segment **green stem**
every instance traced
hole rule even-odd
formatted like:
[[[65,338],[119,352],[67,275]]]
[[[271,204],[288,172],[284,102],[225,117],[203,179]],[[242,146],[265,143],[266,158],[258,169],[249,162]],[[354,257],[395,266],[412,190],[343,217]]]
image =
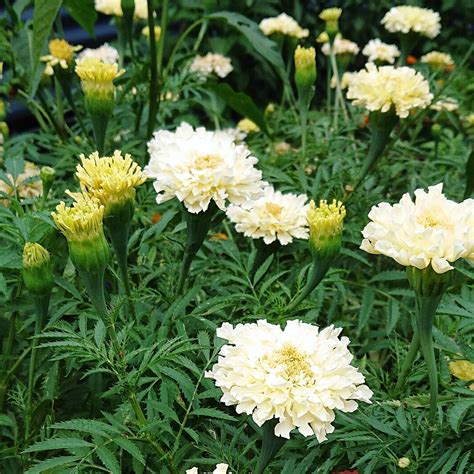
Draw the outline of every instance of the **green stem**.
[[[185,208],[185,217],[187,224],[187,240],[180,271],[176,294],[178,295],[183,291],[190,269],[192,262],[202,245],[210,227],[211,221],[218,209],[215,203],[212,200],[207,210],[196,214],[188,212]]]
[[[416,327],[407,353],[407,354],[403,363],[401,371],[398,377],[398,380],[395,388],[395,392],[397,395],[401,393],[406,383],[407,378],[409,374],[412,369],[414,361],[418,352],[419,344],[420,346],[418,329]]]
[[[38,89],[37,93],[39,101],[44,111],[48,117],[51,124],[52,124],[61,140],[64,141],[66,135],[64,129],[58,123],[48,104],[43,92],[41,89]]]
[[[33,413],[33,408],[32,404],[35,381],[35,374],[37,354],[39,340],[35,337],[32,342],[31,356],[30,361],[28,376],[27,401],[27,409],[25,423],[25,439],[28,440],[30,436],[31,424]],[[47,319],[48,310],[49,306],[50,294],[39,297],[35,297],[36,315],[34,336],[38,336],[42,329],[44,321]]]
[[[56,106],[58,118],[58,125],[62,128],[60,129],[64,129],[64,110],[62,98],[61,89],[59,82],[56,76],[54,76],[54,84],[55,92]]]
[[[254,278],[257,271],[260,267],[270,256],[278,251],[281,245],[279,241],[276,240],[270,244],[266,244],[263,239],[259,239],[256,244],[257,248],[257,253],[254,262],[250,271],[249,277],[252,282]]]
[[[8,370],[10,361],[9,358],[11,356],[16,328],[17,313],[15,311],[10,317],[8,327],[8,334],[7,339],[5,345],[3,349],[3,354],[5,358],[5,364],[2,368],[2,373]],[[6,391],[6,379],[2,383],[2,389],[0,392],[0,414],[3,410],[3,407],[5,399]]]
[[[331,45],[330,51],[330,55],[331,67],[333,71],[336,81],[335,116],[334,115],[335,126],[336,130],[337,128],[338,101],[340,104],[343,112],[344,118],[346,125],[348,125],[348,116],[347,112],[344,98],[342,94],[341,86],[339,77],[337,64],[333,45]]]
[[[274,428],[278,421],[273,419],[264,423],[262,430],[262,439],[263,437],[262,447],[258,461],[255,471],[255,474],[262,474],[265,470],[265,469],[272,460],[283,445],[285,441],[285,438],[277,437],[274,433]]]
[[[109,116],[105,114],[98,114],[90,113],[90,116],[93,127],[95,142],[99,155],[103,157],[105,150],[105,145],[106,133],[109,120]]]

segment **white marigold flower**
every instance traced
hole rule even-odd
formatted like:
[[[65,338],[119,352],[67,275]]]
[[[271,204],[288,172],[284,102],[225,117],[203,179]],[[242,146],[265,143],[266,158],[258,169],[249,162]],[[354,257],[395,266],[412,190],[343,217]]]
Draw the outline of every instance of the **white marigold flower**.
[[[272,17],[261,20],[259,26],[262,32],[267,36],[277,33],[301,39],[309,36],[309,29],[304,29],[299,25],[295,19],[285,13],[282,13],[276,17]]]
[[[397,115],[402,118],[407,117],[411,109],[418,108],[426,108],[434,98],[429,89],[429,84],[422,74],[409,67],[396,68],[392,66],[384,66],[378,67],[371,63],[367,63],[365,69],[358,72],[350,82],[347,94],[348,99],[352,99],[354,104],[364,107],[370,111],[388,112],[393,107]]]
[[[458,109],[459,108],[459,104],[457,100],[451,97],[441,97],[435,102],[430,106],[430,109],[438,111],[443,111],[452,112]]]
[[[263,196],[251,202],[245,203],[240,206],[230,205],[227,211],[227,215],[234,224],[237,231],[255,239],[262,238],[267,245],[277,240],[283,245],[293,242],[293,238],[308,239],[308,222],[306,217],[309,207],[306,203],[307,195],[283,194],[270,186],[265,188]]]
[[[335,55],[341,55],[348,54],[357,55],[359,51],[359,47],[356,43],[344,38],[337,38],[336,36],[333,46]],[[327,42],[322,45],[321,51],[327,56],[330,54],[330,44],[331,43]]]
[[[369,41],[362,51],[362,54],[368,57],[368,62],[382,61],[392,64],[394,63],[396,58],[401,54],[399,49],[395,45],[387,44],[383,42],[378,38]]]
[[[407,192],[398,203],[393,205],[383,202],[372,208],[369,214],[371,221],[362,232],[364,238],[360,248],[372,254],[382,254],[390,257],[402,265],[423,269],[431,265],[435,272],[441,274],[453,269],[452,262],[464,258],[474,262],[474,199],[468,199],[461,203],[457,203],[446,198],[442,192],[443,184],[429,187],[427,194],[422,188],[415,191],[415,203]]]
[[[155,179],[154,187],[157,192],[157,202],[161,203],[176,197],[183,202],[189,212],[198,213],[207,210],[212,199],[221,210],[225,210],[227,201],[238,205],[261,196],[263,184],[261,180],[262,173],[253,166],[258,162],[245,145],[236,144],[230,136],[209,131],[202,127],[195,129],[187,123],[183,123],[173,132],[162,130],[155,132],[154,137],[148,143],[150,161],[144,171],[148,176]]]
[[[420,58],[421,62],[428,64],[432,66],[443,67],[447,67],[454,66],[454,61],[450,54],[437,51],[431,51]]]
[[[341,78],[340,77],[340,82],[341,90],[344,90],[348,88],[352,80],[357,74],[357,72],[344,72]],[[331,79],[330,86],[332,88],[336,88],[336,78],[334,74]]]
[[[119,16],[123,16],[123,13],[121,5],[121,0],[95,0],[95,7],[96,11],[108,15]],[[134,14],[135,18],[142,19],[147,19],[148,17],[147,0],[135,0],[135,7]]]
[[[227,474],[227,471],[229,467],[228,464],[223,463],[219,463],[218,465],[217,463],[215,470],[211,473],[214,474]],[[197,467],[193,467],[193,468],[186,470],[186,474],[199,474],[198,468]]]
[[[190,71],[198,74],[204,77],[207,77],[214,73],[220,78],[224,78],[233,71],[233,67],[229,58],[220,54],[208,53],[204,56],[196,56],[193,60],[190,67]]]
[[[217,336],[229,341],[220,350],[218,361],[206,376],[215,380],[215,384],[223,390],[221,401],[228,405],[236,405],[236,412],[250,414],[259,427],[272,418],[278,419],[274,432],[276,436],[289,438],[291,430],[296,429],[305,436],[316,435],[319,442],[326,440],[326,435],[334,431],[332,423],[335,418],[334,409],[352,413],[358,406],[356,399],[369,403],[373,393],[364,383],[364,376],[354,367],[350,365],[353,357],[347,347],[350,341],[347,337],[338,337],[342,330],[331,325],[320,332],[318,327],[295,320],[287,322],[284,329],[260,319],[257,323],[232,325],[225,322],[217,331]]]
[[[105,63],[112,64],[118,64],[119,60],[119,52],[115,48],[111,46],[107,43],[105,43],[99,47],[95,48],[88,48],[83,50],[78,56],[75,63],[79,63],[83,60],[89,58],[93,58],[98,59]]]
[[[381,22],[388,31],[394,33],[402,33],[406,34],[410,32],[414,32],[432,39],[436,37],[441,32],[440,14],[430,9],[411,6],[398,6],[392,8],[386,13]]]

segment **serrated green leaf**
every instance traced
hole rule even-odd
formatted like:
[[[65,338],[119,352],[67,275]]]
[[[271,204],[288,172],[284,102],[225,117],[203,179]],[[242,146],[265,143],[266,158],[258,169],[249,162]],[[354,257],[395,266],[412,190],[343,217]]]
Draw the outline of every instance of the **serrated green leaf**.
[[[221,411],[213,408],[197,408],[191,412],[191,415],[196,416],[202,416],[210,418],[215,418],[225,420],[234,421],[237,419],[236,418]]]
[[[114,438],[113,442],[127,452],[142,465],[145,465],[146,462],[142,454],[136,445],[136,444],[125,438],[121,437],[119,438]]]
[[[27,470],[24,474],[38,474],[43,473],[48,471],[50,472],[54,469],[61,467],[65,467],[73,465],[81,459],[80,456],[61,456],[59,457],[49,458],[34,465]]]
[[[79,438],[71,438],[55,438],[43,441],[38,442],[28,448],[24,452],[26,453],[35,452],[64,449],[73,449],[95,447],[92,443]]]
[[[96,453],[104,466],[113,474],[120,474],[121,470],[119,462],[114,453],[106,446],[101,446],[97,448]]]
[[[455,432],[459,434],[460,425],[465,415],[470,408],[474,406],[474,398],[466,400],[464,400],[456,403],[448,409],[447,416],[449,423]]]

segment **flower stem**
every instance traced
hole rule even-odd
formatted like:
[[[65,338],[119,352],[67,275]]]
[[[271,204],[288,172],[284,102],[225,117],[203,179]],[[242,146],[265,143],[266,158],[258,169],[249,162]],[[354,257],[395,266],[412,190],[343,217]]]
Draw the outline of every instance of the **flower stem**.
[[[255,471],[255,474],[262,474],[267,466],[272,460],[283,445],[285,440],[284,438],[278,437],[274,434],[274,428],[278,421],[273,419],[265,422],[262,428],[262,439],[263,437],[262,447],[258,461]]]
[[[413,366],[413,363],[418,352],[419,346],[419,336],[418,329],[416,328],[413,335],[408,352],[403,363],[401,371],[398,377],[398,380],[395,389],[395,393],[398,394],[402,391],[405,385],[408,376]]]
[[[250,271],[249,276],[250,280],[253,281],[256,273],[260,267],[270,256],[278,251],[281,245],[278,240],[276,240],[270,244],[265,244],[264,239],[259,239],[256,244],[257,248],[257,253],[254,262]]]
[[[347,112],[344,98],[342,94],[341,86],[339,77],[338,70],[333,44],[331,44],[330,51],[330,55],[331,67],[333,71],[336,81],[335,113],[334,120],[336,130],[337,128],[338,104],[340,102],[343,113],[344,119],[347,126],[348,122],[348,114]]]
[[[30,434],[33,411],[32,403],[35,379],[35,374],[37,353],[38,339],[34,337],[32,344],[30,362],[28,376],[27,401],[27,409],[25,423],[25,439],[29,439]],[[50,294],[40,297],[35,297],[36,314],[34,335],[38,336],[42,329],[44,321],[47,319],[48,310],[49,306]]]

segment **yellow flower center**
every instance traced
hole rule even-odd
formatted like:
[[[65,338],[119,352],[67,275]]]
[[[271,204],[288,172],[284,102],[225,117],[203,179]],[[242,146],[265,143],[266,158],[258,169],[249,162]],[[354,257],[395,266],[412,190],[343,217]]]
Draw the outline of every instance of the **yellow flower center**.
[[[23,254],[23,266],[26,268],[37,267],[49,262],[50,258],[49,253],[44,247],[37,243],[27,242],[24,247]]]
[[[280,215],[283,208],[280,205],[273,203],[270,202],[265,204],[265,211],[269,214],[276,218],[278,218]]]
[[[452,229],[452,225],[445,221],[442,217],[431,214],[426,214],[418,217],[417,220],[418,223],[426,228],[443,229]]]
[[[346,214],[345,206],[340,202],[335,200],[329,205],[326,200],[321,200],[318,208],[312,200],[310,203],[310,208],[308,212],[307,217],[311,233],[316,235],[325,236],[333,236],[341,233],[343,228],[343,221]]]
[[[301,352],[293,346],[289,344],[287,344],[273,353],[271,357],[270,363],[272,367],[282,366],[284,369],[285,375],[288,380],[293,382],[302,377],[305,379],[313,379],[314,375],[304,353]]]
[[[49,42],[49,50],[51,55],[61,60],[69,61],[72,57],[74,53],[73,47],[66,41],[62,39],[54,39]]]
[[[205,155],[197,158],[194,164],[194,167],[199,170],[215,169],[217,166],[221,164],[223,160],[220,156],[214,155]]]

